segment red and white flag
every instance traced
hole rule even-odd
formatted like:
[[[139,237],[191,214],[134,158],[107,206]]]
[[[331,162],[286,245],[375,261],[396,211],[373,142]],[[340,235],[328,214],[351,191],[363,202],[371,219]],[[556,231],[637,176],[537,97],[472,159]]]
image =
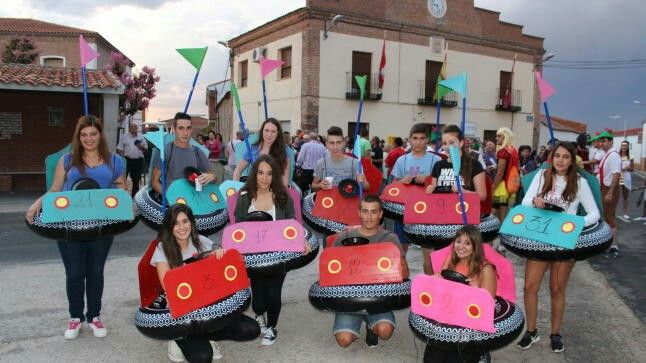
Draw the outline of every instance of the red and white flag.
[[[379,89],[383,89],[383,87],[385,79],[385,69],[386,63],[385,44],[385,40],[384,38],[383,44],[381,58],[379,72],[379,79],[378,77],[379,83]]]

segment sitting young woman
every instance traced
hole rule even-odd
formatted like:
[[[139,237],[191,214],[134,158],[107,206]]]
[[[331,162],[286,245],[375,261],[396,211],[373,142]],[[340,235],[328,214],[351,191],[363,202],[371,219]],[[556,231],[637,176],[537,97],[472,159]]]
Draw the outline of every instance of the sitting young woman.
[[[480,231],[475,226],[469,225],[465,225],[457,233],[450,253],[442,266],[440,271],[433,271],[436,276],[441,276],[441,270],[449,270],[457,272],[466,277],[466,281],[470,286],[486,289],[495,299],[497,284],[495,266],[485,259],[482,238]],[[428,344],[424,356],[424,362],[477,362],[480,358],[481,352],[470,352],[446,351],[439,349],[431,348]]]
[[[569,214],[576,214],[581,204],[587,213],[584,218],[586,226],[592,225],[599,220],[600,214],[591,190],[586,180],[578,175],[575,163],[576,151],[573,145],[568,142],[558,142],[552,150],[549,159],[552,163],[549,168],[538,171],[522,201],[523,205],[542,209],[559,210]],[[538,302],[538,291],[546,270],[550,269],[551,323],[551,347],[554,352],[563,352],[564,346],[560,331],[565,305],[565,292],[571,272],[575,264],[575,260],[557,261],[544,261],[528,259],[526,263],[525,274],[524,299],[527,325],[527,330],[518,345],[520,349],[527,349],[534,343],[540,340],[536,326]]]
[[[283,171],[270,155],[259,155],[252,166],[250,174],[240,192],[235,209],[235,218],[237,222],[245,222],[249,213],[261,211],[268,213],[273,220],[293,219],[295,215],[293,202],[285,186],[282,182]],[[277,331],[276,327],[280,313],[282,302],[281,298],[282,286],[287,273],[283,272],[279,274],[265,277],[251,277],[252,301],[252,307],[258,322],[264,334],[261,345],[271,345],[275,342]],[[310,253],[309,244],[305,242],[305,252]]]
[[[151,265],[155,266],[162,286],[164,277],[169,270],[183,265],[185,260],[203,252],[210,251],[219,259],[223,256],[224,250],[206,237],[198,234],[193,214],[190,208],[183,204],[175,204],[169,210],[166,215],[161,229],[158,234],[159,243],[151,259]],[[224,340],[245,341],[252,340],[259,336],[260,330],[256,321],[245,315],[240,316],[222,329],[199,336],[192,336],[169,342],[168,356],[172,361],[181,362],[184,358],[190,362],[211,362],[214,357],[219,360],[222,356],[215,341]]]

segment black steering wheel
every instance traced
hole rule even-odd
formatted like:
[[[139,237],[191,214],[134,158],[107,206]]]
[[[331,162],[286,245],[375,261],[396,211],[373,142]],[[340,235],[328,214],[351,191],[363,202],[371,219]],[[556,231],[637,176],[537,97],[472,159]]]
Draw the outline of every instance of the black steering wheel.
[[[563,208],[553,204],[547,203],[545,203],[543,209],[546,210],[556,212],[564,212],[564,210]]]
[[[357,181],[353,179],[344,179],[338,184],[338,189],[341,195],[346,198],[351,198],[359,195],[359,185]]]
[[[186,264],[189,264],[200,260],[207,257],[213,251],[205,251],[190,257],[183,261],[185,265]]]
[[[464,284],[469,284],[467,280],[469,278],[468,277],[456,271],[447,269],[445,269],[441,271],[441,276],[445,279],[456,282]]]
[[[74,182],[72,186],[71,185],[71,190],[83,190],[96,189],[100,189],[100,185],[93,179],[87,177],[83,177]]]
[[[347,237],[341,240],[341,244],[344,246],[353,246],[364,245],[369,243],[368,239],[364,237],[356,236],[358,237]]]
[[[244,221],[273,221],[273,217],[268,213],[264,211],[255,211],[247,214]]]
[[[189,183],[193,186],[195,186],[195,177],[201,175],[202,173],[200,170],[194,167],[190,166],[189,166],[184,169],[184,176]]]

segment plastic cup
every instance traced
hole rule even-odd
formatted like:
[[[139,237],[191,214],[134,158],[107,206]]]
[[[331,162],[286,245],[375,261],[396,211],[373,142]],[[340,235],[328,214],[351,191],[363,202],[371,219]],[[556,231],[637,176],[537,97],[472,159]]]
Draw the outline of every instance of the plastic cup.
[[[327,177],[325,177],[325,179],[330,186],[332,186],[332,185],[334,178],[335,177],[329,176]]]
[[[197,179],[195,179],[195,189],[197,192],[201,192],[202,190],[202,183]]]

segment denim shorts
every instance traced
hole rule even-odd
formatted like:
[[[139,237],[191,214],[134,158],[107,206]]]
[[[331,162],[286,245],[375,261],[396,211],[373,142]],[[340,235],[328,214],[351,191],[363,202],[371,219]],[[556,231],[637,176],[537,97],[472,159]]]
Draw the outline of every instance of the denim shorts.
[[[368,314],[364,312],[350,313],[336,313],[335,317],[333,333],[335,335],[340,332],[349,332],[358,337],[360,334],[362,323],[365,321],[369,328],[372,329],[378,324],[382,322],[390,323],[394,327],[396,327],[395,317],[392,311],[376,314]]]

